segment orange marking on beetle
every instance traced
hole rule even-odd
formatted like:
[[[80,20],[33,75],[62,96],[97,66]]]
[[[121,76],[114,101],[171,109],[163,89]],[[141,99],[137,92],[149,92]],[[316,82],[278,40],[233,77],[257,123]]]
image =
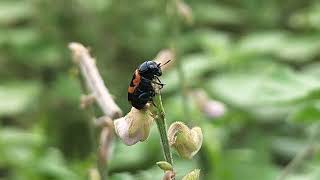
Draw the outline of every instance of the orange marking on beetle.
[[[141,77],[137,69],[135,72],[135,77],[132,81],[134,86],[132,87],[133,86],[129,86],[128,91],[129,93],[133,93],[136,88],[139,84],[141,80]]]
[[[130,86],[128,89],[128,93],[133,93],[135,89],[135,88]]]
[[[133,84],[134,84],[136,88],[137,84],[138,86],[141,80],[141,77],[137,69],[135,72],[135,79],[133,80]]]

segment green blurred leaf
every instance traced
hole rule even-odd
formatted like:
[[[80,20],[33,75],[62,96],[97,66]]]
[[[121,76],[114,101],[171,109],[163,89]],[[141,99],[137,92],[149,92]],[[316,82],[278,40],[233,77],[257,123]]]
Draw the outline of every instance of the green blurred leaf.
[[[182,63],[182,67],[185,77],[186,82],[190,85],[194,84],[198,81],[199,81],[200,76],[212,69],[213,66],[215,62],[210,57],[203,55],[198,54],[194,54],[188,56],[181,59]],[[173,70],[168,72],[164,74],[163,81],[167,84],[165,88],[164,87],[164,92],[175,90],[179,87],[178,71],[175,69]]]
[[[320,83],[316,77],[311,76],[296,72],[285,66],[268,62],[259,61],[261,63],[253,63],[256,65],[250,65],[231,72],[221,74],[210,81],[209,90],[225,102],[259,116],[268,118],[268,119],[282,116],[289,112],[293,107],[295,101],[306,97],[313,92],[319,90],[320,86]],[[260,69],[264,66],[263,70]]]
[[[320,121],[320,103],[319,101],[315,101],[304,105],[302,105],[299,107],[289,115],[288,120],[292,122],[301,123],[313,123],[317,121]]]
[[[301,10],[299,10],[293,13],[290,17],[288,21],[288,24],[292,27],[298,29],[315,29],[319,30],[320,28],[320,5],[319,3],[316,3],[312,4],[309,8],[305,8]]]
[[[216,93],[220,97],[224,99],[232,104],[240,106],[255,106],[289,102],[306,96],[313,91],[320,88],[320,84],[316,77],[306,76],[297,72],[293,71],[287,67],[267,62],[263,62],[256,66],[247,67],[236,72],[237,71],[222,74],[213,79],[210,84],[211,91]],[[259,67],[264,67],[262,71]]]
[[[278,51],[279,56],[282,58],[299,62],[310,61],[314,57],[320,54],[320,40],[318,40],[320,37],[319,35],[313,35],[311,34],[307,36],[290,35],[288,38],[286,43],[282,45]]]
[[[273,53],[279,51],[279,49],[286,41],[286,35],[284,32],[268,31],[266,32],[258,32],[252,33],[242,38],[241,39],[238,45],[239,51],[243,53],[253,53],[257,54],[266,53]]]
[[[5,84],[0,85],[0,100],[1,98],[0,107],[0,116],[9,115],[13,115],[19,113],[25,112],[27,110],[32,106],[36,104],[38,96],[39,96],[41,88],[40,84],[33,82],[13,82],[15,83]]]
[[[35,134],[30,132],[25,132],[17,129],[13,129],[4,128],[0,129],[0,146],[4,147],[6,145],[15,145],[32,146],[36,147],[40,146],[43,142],[44,141],[43,137],[39,134]]]
[[[30,132],[22,131],[17,129],[1,128],[0,131],[0,155],[1,153],[0,165],[3,164],[9,164],[18,167],[24,167],[26,163],[27,164],[31,162],[35,157],[34,149],[38,148],[42,146],[44,141],[43,137],[39,134],[34,134]]]
[[[241,10],[236,8],[224,5],[216,4],[215,4],[200,3],[193,6],[192,5],[195,16],[195,21],[199,23],[206,24],[223,24],[234,25],[238,25],[244,22],[244,17],[242,14]]]
[[[219,165],[217,173],[219,178],[226,180],[236,180],[240,177],[244,179],[253,179],[266,180],[275,179],[277,174],[278,170],[269,163],[271,162],[262,161],[264,160],[259,159],[259,154],[251,150],[241,149],[231,150],[225,152],[223,161]]]
[[[6,24],[13,23],[30,18],[33,14],[34,10],[33,12],[32,4],[27,1],[6,1],[6,0],[0,2],[0,24]]]
[[[50,178],[62,180],[75,180],[79,178],[74,173],[69,170],[65,164],[62,154],[58,151],[54,149],[49,149],[40,160],[37,164],[36,167],[38,172],[42,177],[46,178]]]

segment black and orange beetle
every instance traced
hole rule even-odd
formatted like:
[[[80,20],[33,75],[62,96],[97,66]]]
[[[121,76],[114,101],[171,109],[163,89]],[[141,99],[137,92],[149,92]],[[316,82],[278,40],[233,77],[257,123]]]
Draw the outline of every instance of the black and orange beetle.
[[[154,84],[159,85],[161,89],[162,88],[164,84],[162,84],[159,78],[162,74],[161,66],[167,64],[170,60],[165,63],[165,64],[161,65],[161,63],[157,63],[153,61],[146,61],[141,64],[135,71],[134,73],[128,89],[128,100],[132,105],[134,107],[137,109],[142,109],[148,102],[152,101],[152,100],[155,95]]]

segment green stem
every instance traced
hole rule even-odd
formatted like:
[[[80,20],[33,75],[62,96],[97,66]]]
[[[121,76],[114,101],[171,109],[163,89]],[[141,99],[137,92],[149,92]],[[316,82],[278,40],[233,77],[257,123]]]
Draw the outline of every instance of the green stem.
[[[160,135],[163,151],[165,158],[166,161],[172,165],[173,164],[172,155],[170,149],[170,147],[167,134],[167,127],[166,122],[164,109],[163,107],[160,93],[157,93],[154,99],[154,102],[156,106],[157,116],[156,121],[157,125]]]

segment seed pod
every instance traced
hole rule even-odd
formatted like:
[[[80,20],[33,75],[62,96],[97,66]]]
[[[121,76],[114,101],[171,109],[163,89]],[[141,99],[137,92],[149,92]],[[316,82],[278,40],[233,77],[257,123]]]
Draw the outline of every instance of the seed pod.
[[[175,122],[169,127],[168,132],[168,137],[170,146],[171,146],[175,149],[182,158],[191,159],[200,149],[202,145],[203,135],[200,127],[194,127],[191,129],[187,127],[184,123],[180,122]]]
[[[200,169],[196,169],[190,172],[181,179],[183,180],[199,180],[200,173]]]

